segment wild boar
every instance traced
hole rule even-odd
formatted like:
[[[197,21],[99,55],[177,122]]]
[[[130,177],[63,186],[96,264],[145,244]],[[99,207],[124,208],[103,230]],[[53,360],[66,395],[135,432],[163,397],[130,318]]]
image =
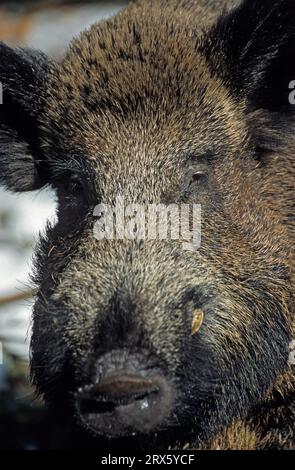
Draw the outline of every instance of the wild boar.
[[[50,185],[56,190],[58,205],[57,223],[48,227],[36,252],[34,280],[38,288],[33,317],[32,356],[32,381],[48,403],[72,416],[99,442],[107,437],[114,446],[120,439],[130,446],[134,439],[160,447],[242,449],[294,448],[294,366],[288,362],[290,341],[295,338],[294,327],[294,132],[295,126],[292,82],[295,78],[295,3],[291,0],[245,0],[241,2],[194,0],[143,0],[131,4],[113,18],[93,26],[74,40],[59,64],[35,51],[10,48],[1,43],[1,77],[4,93],[1,115],[0,182],[9,190],[22,192]],[[201,241],[199,249],[185,250],[181,239],[141,239],[124,236],[98,239],[94,236],[95,208],[98,204],[114,206],[118,195],[129,205],[201,205]]]

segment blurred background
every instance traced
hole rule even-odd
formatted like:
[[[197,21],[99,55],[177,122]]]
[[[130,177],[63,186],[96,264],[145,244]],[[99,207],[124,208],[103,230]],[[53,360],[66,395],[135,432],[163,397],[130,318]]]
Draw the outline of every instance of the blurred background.
[[[29,382],[29,370],[28,366],[32,301],[30,277],[32,254],[39,232],[43,230],[47,220],[55,220],[55,196],[49,190],[15,196],[0,189],[0,449],[51,449],[60,447],[62,441],[51,426],[50,418],[41,400],[37,399]],[[113,15],[123,7],[126,0],[98,1],[43,0],[39,1],[14,2],[0,1],[0,40],[14,46],[27,46],[37,48],[58,59],[63,55],[65,49],[72,37],[91,24]]]

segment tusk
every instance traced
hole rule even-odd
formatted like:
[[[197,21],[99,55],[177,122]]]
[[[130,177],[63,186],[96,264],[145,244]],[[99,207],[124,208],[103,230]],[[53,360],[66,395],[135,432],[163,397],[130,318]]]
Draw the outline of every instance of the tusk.
[[[200,329],[202,325],[204,317],[204,314],[202,310],[199,309],[194,311],[192,326],[192,335],[195,335]]]

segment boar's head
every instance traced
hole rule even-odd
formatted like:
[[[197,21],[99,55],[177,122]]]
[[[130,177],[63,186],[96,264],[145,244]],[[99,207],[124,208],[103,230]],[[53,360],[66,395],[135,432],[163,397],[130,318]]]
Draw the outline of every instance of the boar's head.
[[[32,377],[39,391],[51,403],[69,408],[81,423],[96,434],[112,437],[159,433],[177,429],[191,430],[201,439],[207,437],[263,400],[287,368],[288,344],[292,337],[292,316],[294,312],[292,274],[292,238],[294,234],[294,210],[293,107],[289,98],[289,84],[295,77],[295,66],[289,55],[295,46],[295,5],[290,1],[261,2],[248,0],[201,30],[196,29],[191,10],[179,12],[166,2],[141,2],[131,6],[114,18],[93,27],[74,40],[62,61],[57,64],[39,53],[26,50],[13,50],[2,44],[0,50],[1,76],[5,99],[0,108],[1,119],[0,182],[12,191],[28,191],[50,184],[56,191],[58,208],[56,225],[49,226],[37,249],[35,281],[38,286],[33,322],[32,353]],[[198,249],[186,250],[180,237],[146,239],[129,236],[98,239],[94,235],[94,208],[100,203],[114,207],[119,196],[128,204],[139,204],[148,210],[151,204],[201,205],[201,243]],[[192,323],[196,313],[204,319],[199,331],[192,335]]]

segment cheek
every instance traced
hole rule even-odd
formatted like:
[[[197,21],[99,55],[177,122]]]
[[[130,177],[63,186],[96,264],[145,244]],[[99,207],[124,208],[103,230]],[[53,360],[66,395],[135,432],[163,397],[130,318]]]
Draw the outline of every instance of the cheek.
[[[57,221],[57,229],[60,233],[64,235],[71,234],[72,232],[76,233],[82,230],[83,226],[86,223],[88,214],[91,213],[91,208],[89,208],[83,200],[80,200],[70,195],[63,194],[58,196],[58,200]]]
[[[80,247],[83,242],[85,228],[87,225],[87,217],[83,215],[79,222],[72,213],[71,219],[72,227],[69,226],[68,219],[63,219],[59,213],[59,219],[55,225],[48,225],[45,235],[41,237],[36,249],[34,259],[34,274],[33,279],[36,285],[40,290],[48,302],[52,295],[56,293],[63,277],[67,278],[67,271],[72,259],[79,256],[78,252]],[[66,289],[62,292],[66,295]],[[81,259],[81,266],[83,264]],[[71,295],[69,289],[69,296]]]
[[[44,393],[47,398],[51,393],[55,397],[57,390],[69,386],[65,378],[65,370],[67,366],[68,348],[63,336],[64,326],[64,319],[61,315],[57,315],[55,310],[51,310],[50,304],[47,304],[45,300],[42,298],[35,303],[33,314],[33,328],[31,342],[31,374],[33,379],[33,383],[37,386],[39,392]]]

